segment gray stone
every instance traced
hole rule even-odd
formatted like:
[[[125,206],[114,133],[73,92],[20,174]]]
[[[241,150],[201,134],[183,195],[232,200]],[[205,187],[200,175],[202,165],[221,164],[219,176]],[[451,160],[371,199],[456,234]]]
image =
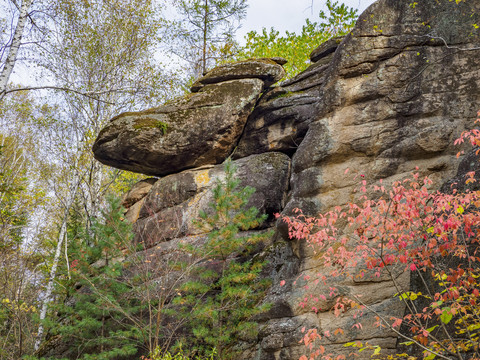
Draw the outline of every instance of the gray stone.
[[[263,88],[263,81],[258,79],[242,79],[207,85],[199,93],[188,95],[181,99],[177,99],[170,104],[140,112],[125,113],[113,118],[110,122],[99,134],[93,146],[93,151],[96,159],[103,163],[120,169],[158,176],[163,176],[180,171],[205,165],[222,163],[231,152],[243,130],[246,120]]]
[[[310,122],[307,132],[292,159],[291,193],[283,214],[289,217],[298,206],[308,215],[315,215],[356,200],[354,190],[359,184],[350,174],[362,174],[370,182],[382,178],[385,186],[409,176],[413,171],[419,172],[421,178],[428,174],[437,187],[456,173],[459,165],[455,155],[460,150],[452,145],[462,131],[470,127],[480,105],[480,33],[471,25],[480,21],[480,3],[425,0],[412,7],[410,1],[382,0],[372,5],[359,19],[355,28],[337,48],[328,66],[323,68],[323,78],[318,93],[319,101],[316,105],[316,119]],[[336,318],[331,312],[332,302],[319,303],[322,310],[315,314],[308,308],[295,307],[295,300],[328,292],[328,284],[303,288],[306,283],[299,280],[284,299],[290,304],[294,315],[292,319],[298,324],[300,317],[314,314],[319,330],[331,332],[340,327],[347,331],[342,334],[320,341],[328,353],[348,355],[342,344],[355,340],[365,340],[380,345],[386,355],[395,351],[397,340],[396,334],[390,331],[380,331],[374,325],[375,319],[369,312],[363,319],[363,331],[355,330],[351,312]],[[350,283],[337,279],[335,285],[348,294],[357,293],[364,303],[385,316],[402,316],[404,310],[393,297],[398,291],[387,278],[378,281]],[[295,239],[290,239],[294,253],[299,257],[299,272],[295,279],[311,278],[329,274],[307,243]],[[298,354],[295,344],[284,337],[283,344],[286,358],[291,359]],[[404,272],[396,281],[404,290],[410,287],[409,274]],[[283,224],[277,223],[278,232],[288,241],[288,235]],[[370,358],[370,354],[362,351],[359,358]],[[325,65],[310,69],[311,74]],[[299,74],[300,84],[304,74]]]
[[[147,248],[159,243],[180,237],[200,234],[205,231],[197,227],[192,223],[193,219],[198,219],[200,211],[205,211],[213,199],[212,189],[224,175],[223,165],[189,170],[168,176],[158,180],[147,195],[140,211],[139,218],[136,222],[136,241],[144,243]],[[237,167],[236,175],[241,181],[241,186],[253,186],[256,190],[246,207],[254,206],[262,213],[268,214],[271,222],[274,213],[278,213],[282,210],[286,195],[290,168],[290,158],[283,153],[271,153],[256,155],[241,159],[234,162]]]
[[[290,155],[294,153],[305,135],[310,122],[315,119],[315,105],[319,100],[315,90],[303,92],[289,92],[280,87],[275,87],[263,95],[248,120],[243,134],[234,153],[234,158],[241,158],[249,155],[254,154],[272,151],[279,151]]]
[[[310,53],[310,60],[315,63],[327,56],[335,52],[338,47],[343,40],[344,40],[345,36],[337,36],[339,37],[334,37],[328,40],[320,45]]]
[[[199,79],[192,85],[191,90],[193,92],[197,92],[206,85],[237,79],[242,79],[251,78],[260,79],[264,82],[264,86],[268,87],[277,82],[286,75],[281,63],[286,63],[286,60],[282,58],[262,58],[260,59],[251,59],[234,63],[229,63],[216,67],[210,71],[204,76]]]
[[[150,178],[148,179],[142,180],[138,182],[134,185],[132,187],[128,192],[122,199],[122,204],[125,208],[129,208],[144,198],[150,190],[153,185],[158,179],[154,178]]]

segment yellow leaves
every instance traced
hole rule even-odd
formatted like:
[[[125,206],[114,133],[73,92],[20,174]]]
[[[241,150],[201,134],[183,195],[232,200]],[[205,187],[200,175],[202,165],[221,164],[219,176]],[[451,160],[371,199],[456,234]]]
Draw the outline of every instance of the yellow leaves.
[[[446,280],[448,276],[444,273],[442,274],[435,274],[435,279],[438,280],[444,281]]]
[[[344,344],[344,347],[354,347],[360,349],[357,351],[361,352],[365,350],[373,350],[371,357],[373,357],[379,355],[381,351],[381,347],[378,345],[370,345],[368,342],[364,344],[362,342],[358,341],[353,341],[355,342],[348,342]]]
[[[127,171],[120,171],[112,183],[111,188],[116,194],[120,196],[128,192],[134,184],[144,179],[146,177],[140,174]]]
[[[472,332],[473,331],[479,329],[480,329],[480,324],[473,324],[471,325],[470,325],[467,327],[468,331]]]
[[[424,358],[424,360],[433,360],[436,356],[435,354],[431,353],[429,355]]]
[[[37,311],[36,307],[32,306],[30,306],[24,302],[23,302],[19,305],[17,301],[15,300],[11,300],[7,298],[3,298],[1,302],[8,310],[14,311],[18,311],[28,313],[33,313]]]
[[[416,293],[408,291],[397,296],[402,300],[406,300],[407,299],[411,301],[413,301],[417,299],[419,295],[422,295],[422,293]]]

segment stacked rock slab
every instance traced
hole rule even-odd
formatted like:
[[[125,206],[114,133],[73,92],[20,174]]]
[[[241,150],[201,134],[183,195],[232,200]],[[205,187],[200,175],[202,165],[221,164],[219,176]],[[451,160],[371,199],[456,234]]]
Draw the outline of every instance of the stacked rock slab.
[[[195,93],[176,99],[169,104],[139,112],[124,113],[112,119],[106,127],[99,134],[93,146],[94,156],[102,163],[122,169],[157,176],[163,176],[191,168],[223,162],[229,156],[242,133],[247,118],[265,87],[282,78],[285,73],[282,66],[271,60],[256,61],[252,60],[233,64],[214,69],[195,84]]]
[[[480,1],[421,0],[413,6],[410,0],[380,0],[368,8],[360,17],[354,30],[344,38],[336,38],[319,46],[311,55],[312,65],[294,78],[272,86],[283,74],[279,61],[253,60],[217,68],[194,84],[193,93],[168,105],[143,112],[123,114],[114,119],[100,135],[94,147],[95,156],[104,163],[121,168],[163,177],[156,181],[145,197],[130,207],[131,219],[136,220],[137,241],[143,241],[150,249],[167,248],[180,239],[192,240],[203,237],[189,222],[211,199],[211,186],[222,173],[220,163],[230,154],[236,159],[242,184],[258,188],[251,204],[271,215],[274,211],[290,217],[296,207],[309,215],[352,201],[357,180],[345,175],[345,170],[362,175],[371,181],[382,178],[386,184],[407,176],[418,167],[421,176],[429,175],[438,186],[455,175],[459,164],[453,142],[462,130],[472,127],[480,106],[480,34],[474,24],[480,24]],[[348,355],[350,349],[343,346],[346,342],[363,339],[392,352],[397,348],[397,335],[374,326],[374,316],[366,316],[362,332],[355,327],[349,311],[337,319],[330,311],[336,299],[326,300],[317,304],[318,312],[299,306],[300,299],[328,291],[329,282],[304,288],[303,279],[327,274],[310,248],[298,240],[289,239],[284,224],[271,221],[265,227],[275,226],[276,231],[271,241],[262,250],[270,261],[265,275],[274,281],[264,301],[273,305],[270,311],[259,317],[260,332],[256,343],[240,344],[244,350],[242,359],[277,360],[296,360],[307,351],[298,341],[303,337],[302,328],[314,328],[332,334],[318,342],[331,355]],[[389,278],[368,278],[361,281],[345,281],[334,284],[345,293],[360,295],[364,302],[381,314],[401,317],[404,310],[393,296],[397,291]],[[396,268],[397,283],[407,288],[410,281],[408,273]],[[343,333],[333,333],[338,328],[344,329]],[[286,286],[280,286],[280,280],[286,280]],[[371,358],[365,351],[361,356]]]
[[[188,170],[161,178],[153,186],[145,198],[140,209],[138,219],[135,224],[136,228],[136,241],[144,243],[148,248],[160,243],[181,237],[202,234],[201,230],[194,226],[192,219],[199,219],[199,213],[206,210],[212,201],[212,189],[218,180],[222,180],[223,172],[223,165],[219,165]],[[237,178],[241,181],[242,187],[255,185],[256,191],[249,201],[248,207],[255,206],[261,213],[272,214],[282,211],[285,202],[290,170],[290,158],[282,153],[273,152],[251,156],[235,162]],[[272,182],[277,185],[272,187]]]

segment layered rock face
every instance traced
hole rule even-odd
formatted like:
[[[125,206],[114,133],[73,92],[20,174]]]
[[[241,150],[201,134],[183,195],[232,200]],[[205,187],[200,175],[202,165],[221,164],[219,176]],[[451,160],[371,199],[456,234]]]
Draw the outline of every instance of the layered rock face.
[[[311,215],[351,201],[357,181],[344,175],[346,168],[371,180],[382,178],[387,184],[406,176],[418,167],[420,175],[429,175],[439,186],[455,175],[459,164],[453,142],[464,129],[471,127],[480,107],[480,34],[474,24],[480,24],[480,2],[469,0],[457,4],[446,0],[422,0],[413,6],[410,0],[380,0],[362,14],[351,34],[320,45],[311,55],[313,63],[307,70],[292,79],[273,85],[282,76],[281,61],[253,60],[217,68],[193,85],[193,94],[156,109],[119,115],[101,132],[94,146],[94,154],[102,163],[163,178],[141,185],[126,202],[130,207],[127,217],[136,223],[137,239],[150,247],[170,244],[182,238],[202,235],[191,226],[191,220],[209,203],[211,186],[222,174],[221,162],[229,155],[236,159],[242,184],[254,186],[257,191],[250,203],[268,214],[279,212],[288,217],[296,207]],[[374,326],[374,317],[367,317],[362,331],[352,328],[354,321],[348,311],[338,319],[330,311],[334,300],[321,303],[319,313],[298,305],[300,299],[327,291],[329,284],[320,283],[304,289],[303,278],[314,278],[325,273],[311,249],[301,242],[289,239],[283,225],[271,219],[265,227],[274,226],[276,233],[264,248],[270,262],[265,275],[271,278],[274,284],[264,300],[272,304],[271,310],[259,318],[260,330],[257,342],[243,345],[245,359],[298,359],[306,350],[298,341],[302,338],[301,328],[316,328],[323,332],[342,328],[347,331],[320,340],[327,352],[336,355],[349,353],[343,346],[344,342],[366,339],[388,351],[397,348],[397,335]],[[397,291],[389,279],[369,279],[362,281],[337,283],[343,292],[361,295],[364,302],[383,315],[401,316],[404,310],[392,296]],[[410,274],[400,271],[396,274],[398,283],[408,287]],[[287,280],[287,286],[279,286],[280,280]]]

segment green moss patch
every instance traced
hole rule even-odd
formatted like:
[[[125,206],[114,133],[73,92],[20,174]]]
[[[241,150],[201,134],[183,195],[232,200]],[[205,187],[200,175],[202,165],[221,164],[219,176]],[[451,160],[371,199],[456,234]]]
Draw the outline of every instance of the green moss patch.
[[[167,131],[168,127],[168,124],[159,120],[156,120],[151,118],[145,117],[147,118],[139,118],[134,120],[133,129],[138,130],[148,128],[155,128],[160,129],[163,135],[165,135]]]

